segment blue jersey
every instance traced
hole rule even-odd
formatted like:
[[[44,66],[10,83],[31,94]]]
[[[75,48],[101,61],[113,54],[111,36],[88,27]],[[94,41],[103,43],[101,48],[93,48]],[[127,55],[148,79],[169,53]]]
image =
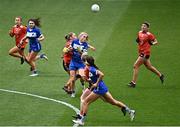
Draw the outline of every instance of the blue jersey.
[[[36,27],[35,27],[32,29],[28,27],[27,30],[27,34],[26,35],[29,40],[29,43],[37,43],[40,42],[36,39],[40,37],[41,33],[40,29]]]
[[[72,61],[73,61],[77,62],[82,63],[81,55],[83,55],[77,50],[79,49],[83,52],[87,52],[87,51],[89,47],[87,42],[80,42],[79,39],[76,39],[72,41],[71,46],[73,50],[72,51],[73,53],[72,57]]]
[[[95,93],[100,95],[104,95],[107,91],[108,93],[108,88],[102,80],[98,83],[98,86],[92,91]],[[97,74],[97,69],[96,68],[91,66],[89,69],[89,77],[93,84],[97,82],[97,80],[99,77],[98,72]]]
[[[41,50],[41,45],[39,41],[38,42],[38,38],[41,36],[41,32],[40,29],[36,27],[32,28],[32,29],[28,27],[27,30],[27,34],[26,35],[29,40],[30,47],[29,52],[33,51],[38,52]]]

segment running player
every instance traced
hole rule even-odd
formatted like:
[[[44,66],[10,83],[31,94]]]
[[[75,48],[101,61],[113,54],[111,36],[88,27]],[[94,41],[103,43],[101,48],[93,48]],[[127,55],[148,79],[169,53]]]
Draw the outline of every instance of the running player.
[[[153,34],[149,32],[149,30],[150,24],[148,22],[144,22],[141,26],[141,31],[139,31],[138,36],[136,40],[138,44],[138,47],[139,55],[135,63],[134,62],[133,71],[133,76],[132,80],[128,85],[129,87],[133,87],[133,89],[136,85],[136,83],[138,75],[139,68],[143,63],[146,67],[146,68],[154,73],[160,78],[162,84],[164,81],[164,75],[153,66],[152,65],[150,61],[150,53],[151,53],[150,49],[152,45],[156,45],[158,43],[157,40]]]
[[[15,37],[15,39],[16,45],[12,48],[9,50],[9,55],[14,56],[12,57],[20,58],[21,62],[22,65],[24,63],[25,53],[24,55],[24,50],[26,46],[27,42],[27,40],[24,40],[23,45],[19,46],[19,44],[23,37],[24,38],[26,34],[26,28],[27,30],[26,26],[23,26],[22,23],[22,18],[20,17],[15,17],[15,24],[11,29],[9,32],[9,34],[11,37]]]
[[[86,62],[85,62],[88,67],[89,65],[89,77],[92,83],[91,89],[92,91],[84,100],[82,104],[82,108],[81,109],[79,118],[77,120],[73,120],[73,122],[80,125],[84,125],[84,121],[87,114],[88,108],[90,104],[96,100],[101,97],[107,102],[120,108],[124,115],[125,116],[128,111],[131,120],[132,122],[135,116],[135,110],[132,110],[129,108],[123,103],[113,98],[111,94],[108,90],[107,86],[105,84],[102,79],[104,76],[104,75],[98,68],[95,64],[94,62],[94,58],[90,56],[86,58]]]
[[[38,27],[40,27],[40,19],[38,18],[36,19],[29,19],[28,21],[28,25],[26,37],[22,40],[26,40],[27,38],[29,41],[29,53],[27,57],[26,56],[26,61],[28,62],[31,67],[32,74],[29,76],[37,76],[38,74],[36,68],[35,61],[40,58],[44,58],[47,59],[47,56],[44,54],[43,54],[39,56],[38,55],[39,51],[40,53],[41,48],[41,44],[40,42],[44,40],[44,35],[43,35]],[[19,44],[23,44],[23,41],[22,42]]]

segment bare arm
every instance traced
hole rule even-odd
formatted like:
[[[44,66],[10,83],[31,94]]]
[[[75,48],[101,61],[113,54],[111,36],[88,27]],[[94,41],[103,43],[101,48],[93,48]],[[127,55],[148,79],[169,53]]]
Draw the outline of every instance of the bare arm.
[[[104,75],[101,71],[97,70],[97,72],[99,76],[96,83],[91,86],[91,90],[92,89],[98,86],[99,82],[101,81],[104,76]]]
[[[156,38],[155,40],[151,42],[153,46],[154,45],[158,44],[157,39]]]
[[[9,34],[12,38],[14,35],[13,30],[11,30],[13,29],[9,30]]]
[[[45,37],[44,36],[42,33],[38,39],[38,41],[43,41]]]
[[[88,44],[89,48],[94,51],[97,49],[91,45]]]
[[[24,36],[21,40],[19,44],[17,46],[19,49],[23,44],[24,42],[27,38],[27,36]]]

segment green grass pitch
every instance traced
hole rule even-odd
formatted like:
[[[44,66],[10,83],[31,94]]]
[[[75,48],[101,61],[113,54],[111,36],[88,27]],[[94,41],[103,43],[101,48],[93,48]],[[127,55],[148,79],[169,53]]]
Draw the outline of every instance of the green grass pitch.
[[[81,94],[81,87],[78,80],[76,84],[76,89],[77,93],[76,98],[71,98],[63,92],[62,88],[66,82],[68,78],[67,74],[63,70],[60,54],[65,42],[64,35],[71,31],[78,33],[82,31],[89,33],[91,44],[97,48],[96,52],[91,51],[88,53],[96,58],[96,63],[105,74],[104,80],[113,96],[117,99],[122,101],[136,110],[136,121],[130,122],[128,117],[124,117],[119,109],[99,100],[91,105],[87,116],[86,125],[93,126],[151,126],[180,125],[180,77],[180,50],[179,52],[180,44],[180,0],[86,0],[0,0],[0,89],[5,89],[25,92],[43,96],[66,102],[71,104],[78,108],[79,106],[79,98]],[[0,91],[0,126],[72,126],[72,117],[75,113],[73,110],[63,105],[33,97],[9,93]],[[8,55],[9,49],[13,47],[15,43],[13,39],[8,36],[8,31],[14,23],[14,16],[23,16],[23,24],[27,24],[27,19],[40,16],[42,27],[41,29],[46,39],[42,43],[42,52],[46,53],[49,58],[49,62],[43,61],[37,61],[37,65],[40,75],[37,77],[29,77],[30,72],[27,64],[20,65],[20,61]],[[165,85],[163,86],[158,78],[143,66],[141,67],[136,88],[132,89],[127,87],[127,83],[131,80],[132,74],[132,67],[137,57],[137,46],[135,40],[137,34],[143,21],[148,21],[152,24],[150,31],[156,35],[159,44],[152,47],[151,63],[165,74]],[[93,3],[99,4],[101,9],[98,13],[94,13],[89,9]],[[28,48],[24,51],[28,52]]]

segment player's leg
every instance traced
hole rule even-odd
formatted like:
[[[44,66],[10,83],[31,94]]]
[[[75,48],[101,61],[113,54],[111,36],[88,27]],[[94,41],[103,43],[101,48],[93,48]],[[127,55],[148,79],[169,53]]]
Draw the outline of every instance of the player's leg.
[[[85,99],[82,104],[83,109],[82,107],[83,113],[84,115],[87,114],[88,108],[89,105],[100,97],[100,95],[96,94],[93,92],[91,92]]]
[[[36,68],[35,61],[34,61],[36,57],[38,54],[38,52],[31,51],[28,58],[27,59],[28,62],[31,67],[32,71],[32,74],[29,76],[37,76],[38,74]]]
[[[87,114],[88,108],[89,105],[100,97],[100,95],[96,94],[93,92],[91,92],[85,99],[82,104],[82,109],[81,113],[83,113],[79,115],[82,115],[80,117],[82,118],[75,120],[73,120],[73,122],[79,124],[80,125],[84,125],[85,118]]]
[[[75,80],[76,70],[70,70],[70,76],[69,83],[70,83],[69,87],[69,91],[71,95],[71,97],[75,97]]]
[[[76,119],[80,119],[81,118],[81,114],[80,116],[81,113],[83,116],[83,109],[82,111],[83,107],[83,103],[87,96],[91,94],[89,93],[93,92],[88,88],[86,88],[83,92],[80,98],[80,110],[80,114],[75,114],[77,115],[72,117]]]
[[[80,104],[80,108],[81,110],[84,102],[84,101],[89,94],[90,96],[90,94],[92,91],[90,89],[86,88],[83,92],[80,98],[80,102],[81,100]]]
[[[9,50],[9,55],[13,56],[14,57],[21,58],[23,56],[19,54],[18,53],[20,49],[16,46],[15,46]]]
[[[81,67],[78,71],[80,76],[81,76],[81,80],[84,80],[85,82],[86,78],[84,70],[84,66],[82,69]]]
[[[69,79],[65,85],[64,85],[62,89],[66,92],[68,93],[68,91],[70,88],[70,80],[71,82],[70,78],[70,74],[69,65],[71,63],[66,63],[63,59],[63,63],[62,63],[64,70],[68,73]]]
[[[76,73],[76,80],[78,80],[79,78],[83,91],[85,88],[85,83],[84,85],[85,82],[79,73],[80,72]]]
[[[140,56],[139,56],[135,62],[133,66],[133,76],[132,80],[128,85],[128,86],[133,87],[135,87],[138,76],[139,69],[140,67],[144,62],[144,58]]]
[[[44,59],[48,61],[48,59],[47,55],[43,53],[44,54],[37,55],[35,59],[35,60]]]
[[[146,59],[144,63],[144,64],[148,70],[149,70],[156,74],[160,79],[163,84],[164,81],[164,75],[153,66],[152,65],[150,61],[150,59]]]
[[[111,92],[106,92],[103,96],[105,100],[109,103],[118,107],[122,109],[121,110],[123,113],[125,117],[127,111],[130,115],[131,121],[133,120],[135,115],[135,111],[133,110],[132,110],[123,103],[113,98],[111,94],[109,93]]]
[[[24,62],[24,57],[23,59],[24,56],[23,51],[16,46],[15,46],[9,50],[9,55],[14,56],[12,57],[20,58],[21,62],[22,65]]]
[[[126,107],[127,106],[123,103],[119,101],[118,101],[112,97],[112,95],[108,92],[106,92],[103,96],[106,101],[107,102],[111,104],[119,107],[120,108]]]
[[[70,63],[66,63],[63,59],[63,64],[62,62],[64,70],[69,74],[67,75],[70,75],[69,66]]]
[[[22,49],[19,49],[18,53],[22,56],[21,59],[21,64],[23,64],[26,58],[24,51],[24,48],[20,48]]]

